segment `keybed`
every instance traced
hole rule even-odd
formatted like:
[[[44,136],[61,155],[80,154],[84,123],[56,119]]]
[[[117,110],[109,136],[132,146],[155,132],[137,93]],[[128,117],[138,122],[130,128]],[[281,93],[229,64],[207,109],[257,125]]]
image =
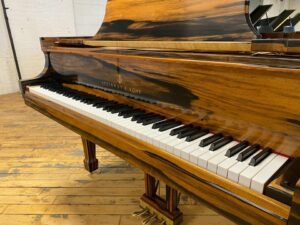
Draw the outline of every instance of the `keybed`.
[[[241,142],[234,141],[232,137],[223,135],[222,133],[213,134],[208,129],[190,124],[184,124],[174,118],[169,118],[150,112],[123,104],[110,100],[68,88],[56,83],[48,83],[43,85],[29,87],[30,92],[94,119],[157,147],[187,161],[225,178],[231,181],[259,192],[263,193],[265,186],[279,169],[283,167],[289,158],[271,152],[271,149],[262,149],[259,145],[250,145],[246,139]]]

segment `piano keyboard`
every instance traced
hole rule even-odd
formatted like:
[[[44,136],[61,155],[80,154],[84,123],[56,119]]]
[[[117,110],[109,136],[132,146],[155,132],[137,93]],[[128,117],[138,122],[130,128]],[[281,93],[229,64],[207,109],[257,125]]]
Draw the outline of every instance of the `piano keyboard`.
[[[188,161],[229,180],[259,192],[263,193],[265,186],[272,177],[288,160],[288,158],[274,153],[268,148],[262,149],[257,145],[251,145],[246,141],[238,142],[229,136],[225,136],[220,133],[214,134],[207,129],[189,124],[185,125],[175,119],[168,119],[162,116],[112,101],[106,99],[67,88],[55,83],[38,86],[29,87],[30,92],[68,108],[128,134]]]

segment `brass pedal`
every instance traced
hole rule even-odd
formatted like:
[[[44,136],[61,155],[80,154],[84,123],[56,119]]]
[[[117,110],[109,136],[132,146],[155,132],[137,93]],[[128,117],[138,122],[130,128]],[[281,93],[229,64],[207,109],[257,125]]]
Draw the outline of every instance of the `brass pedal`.
[[[181,213],[176,216],[172,218],[163,213],[157,207],[157,209],[154,207],[155,205],[150,204],[142,199],[140,201],[140,206],[148,211],[152,216],[147,217],[143,222],[143,225],[179,225],[182,221],[182,215]]]
[[[149,213],[149,212],[146,208],[142,208],[142,209],[143,210],[132,213],[132,216],[137,217],[139,217],[147,213]]]
[[[167,225],[166,221],[162,219],[158,218],[158,217],[155,213],[151,213],[148,208],[144,207],[146,208],[142,208],[142,210],[132,213],[132,216],[136,217],[140,217],[142,220],[143,218],[142,223],[144,225]]]
[[[156,217],[156,215],[152,214],[150,214],[150,216],[143,220],[142,224],[145,225],[150,225],[155,221]]]

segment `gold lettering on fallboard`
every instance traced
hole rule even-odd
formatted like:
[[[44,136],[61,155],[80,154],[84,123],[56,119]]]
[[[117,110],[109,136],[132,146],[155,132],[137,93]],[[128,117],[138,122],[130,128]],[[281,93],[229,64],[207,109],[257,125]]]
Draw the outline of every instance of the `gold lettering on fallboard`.
[[[99,85],[104,87],[111,88],[119,90],[128,92],[134,94],[142,94],[141,89],[140,89],[133,87],[126,86],[122,84],[118,83],[116,83],[105,81],[99,81]]]

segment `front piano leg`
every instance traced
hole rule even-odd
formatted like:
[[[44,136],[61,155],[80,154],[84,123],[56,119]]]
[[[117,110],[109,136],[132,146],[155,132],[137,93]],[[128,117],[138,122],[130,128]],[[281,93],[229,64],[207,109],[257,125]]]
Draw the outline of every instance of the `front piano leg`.
[[[293,200],[292,204],[289,218],[288,223],[288,225],[299,225],[300,223],[300,178],[297,183],[295,188]]]
[[[82,140],[84,152],[85,159],[84,157],[84,165],[87,171],[92,172],[98,169],[98,161],[96,157],[96,147],[94,143],[82,137]]]

